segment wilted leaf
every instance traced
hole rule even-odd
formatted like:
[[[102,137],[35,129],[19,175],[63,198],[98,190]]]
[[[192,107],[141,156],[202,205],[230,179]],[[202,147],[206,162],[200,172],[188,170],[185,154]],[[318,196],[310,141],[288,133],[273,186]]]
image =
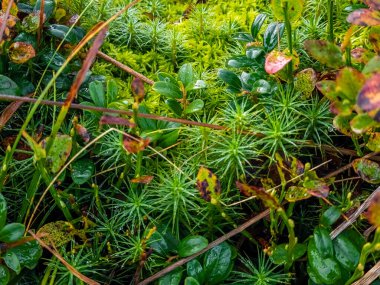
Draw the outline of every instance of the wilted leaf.
[[[255,196],[263,202],[265,206],[272,209],[276,209],[280,207],[280,206],[276,198],[265,191],[265,189],[261,187],[258,187],[252,186],[236,181],[236,185],[239,190],[243,193],[249,193],[252,195],[250,196]]]
[[[15,16],[17,16],[18,10],[18,8],[15,2],[13,2],[10,10],[10,15]],[[4,12],[5,13],[9,4],[10,0],[2,0],[2,12]]]
[[[365,2],[367,6],[371,8],[371,9],[380,10],[380,1],[378,0],[367,0],[363,1]]]
[[[374,56],[374,57],[370,59],[366,65],[364,67],[362,71],[363,74],[368,77],[369,76],[374,73],[378,72],[380,69],[380,56]],[[380,34],[380,29],[379,32]],[[379,51],[380,53],[380,50]]]
[[[357,103],[361,109],[367,112],[378,109],[380,108],[380,74],[379,72],[374,74],[366,81],[364,85],[360,91],[357,101]]]
[[[379,11],[368,9],[358,9],[349,14],[347,18],[347,21],[352,24],[362,26],[375,26],[380,25],[380,15]]]
[[[338,68],[344,65],[343,59],[342,57],[342,53],[339,47],[327,41],[319,40],[307,40],[304,44],[305,48],[310,55],[321,63],[325,64],[330,67],[334,68]]]
[[[131,128],[133,128],[137,125],[136,124],[127,119],[119,117],[105,115],[103,116],[102,116],[99,122],[99,124],[104,125],[104,124],[117,125],[127,126]]]
[[[135,178],[134,178],[130,180],[132,183],[147,184],[151,183],[152,179],[153,181],[154,176],[149,176],[145,175],[147,176],[142,176]]]
[[[150,143],[150,139],[149,138],[145,139],[138,137],[138,138],[130,136],[131,135],[124,135],[123,138],[123,145],[126,150],[130,153],[134,153],[135,154],[139,152],[144,150],[149,144]]]
[[[37,31],[40,26],[40,15],[39,11],[37,12],[35,12],[31,13],[22,20],[22,25],[23,31],[25,31],[27,33],[33,33]],[[45,20],[45,15],[43,20]]]
[[[372,45],[374,50],[378,55],[380,52],[380,26],[373,26],[375,27],[371,27],[369,34],[369,41]]]
[[[379,228],[380,226],[380,192],[378,192],[373,198],[370,204],[366,213],[365,214],[366,217],[371,224],[377,228]]]
[[[26,62],[32,58],[36,56],[35,50],[34,49],[32,45],[24,42],[14,42],[9,48],[9,56],[12,62],[13,62],[17,64],[22,64]]]
[[[351,50],[351,58],[354,63],[361,63],[365,64],[372,58],[373,54],[373,53],[364,48],[360,47],[354,48],[356,49]]]
[[[368,159],[360,158],[353,161],[353,168],[356,173],[364,180],[369,183],[377,184],[380,183],[380,166],[379,164]]]
[[[365,78],[363,74],[362,74],[357,70],[353,68],[345,67],[339,71],[336,80],[336,86],[335,90],[339,95],[342,99],[346,99],[353,103],[354,103],[358,95],[360,90],[363,86],[365,82]]]
[[[132,82],[131,86],[132,92],[134,96],[136,102],[139,103],[144,99],[145,93],[144,85],[143,81],[139,78],[135,77],[133,81]]]
[[[48,234],[46,235],[48,236],[40,238],[47,244],[51,246],[53,241],[55,247],[59,248],[64,245],[71,241],[74,237],[73,230],[75,230],[72,225],[68,222],[62,221],[57,221],[49,223],[48,223],[44,225],[39,229],[37,233],[40,234]]]
[[[61,168],[64,164],[70,155],[72,147],[72,139],[70,136],[66,135],[58,134],[55,138],[51,148],[48,154],[46,159],[47,165],[52,173],[57,173]],[[40,142],[40,144],[44,149],[49,139],[49,137]]]
[[[298,186],[290,186],[286,191],[285,199],[289,202],[294,202],[310,198],[311,196],[311,195],[306,188]]]
[[[308,170],[310,171],[305,172],[303,182],[303,187],[307,189],[308,193],[312,195],[313,196],[320,198],[326,198],[329,194],[329,189],[330,191],[328,184],[322,179],[318,177],[315,171],[314,171]]]
[[[285,67],[292,59],[292,57],[280,51],[274,50],[267,55],[265,62],[265,71],[269,74],[273,74],[279,71]]]
[[[213,173],[208,169],[202,166],[199,170],[197,175],[196,182],[200,195],[203,199],[209,202],[215,200],[217,200],[220,195],[221,191],[221,187],[220,182],[216,175]]]
[[[367,143],[366,145],[371,151],[376,152],[380,152],[380,133],[378,132],[373,132],[375,133],[371,133]]]
[[[74,123],[74,128],[77,135],[81,137],[84,143],[88,143],[90,140],[90,135],[88,131],[85,127],[78,123]]]

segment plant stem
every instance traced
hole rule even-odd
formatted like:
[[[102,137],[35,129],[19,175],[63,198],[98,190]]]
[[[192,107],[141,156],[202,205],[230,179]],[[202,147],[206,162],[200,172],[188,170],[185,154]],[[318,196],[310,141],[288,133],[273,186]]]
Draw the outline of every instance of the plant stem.
[[[293,251],[297,243],[297,239],[295,235],[294,228],[294,221],[291,219],[289,219],[285,212],[283,208],[280,208],[277,210],[288,230],[288,235],[289,241],[287,249],[287,261],[285,264],[285,271],[289,271],[290,268],[293,263]]]
[[[327,0],[327,7],[328,25],[328,39],[330,42],[334,42],[334,31],[333,22],[333,18],[334,10],[333,12],[334,5],[333,0]]]
[[[293,56],[293,50],[292,33],[292,29],[291,24],[289,19],[288,8],[288,4],[287,0],[284,4],[283,9],[285,21],[285,25],[287,34],[288,48],[291,56]],[[288,74],[288,78],[291,82],[292,85],[293,83],[293,60],[289,62],[287,66]]]

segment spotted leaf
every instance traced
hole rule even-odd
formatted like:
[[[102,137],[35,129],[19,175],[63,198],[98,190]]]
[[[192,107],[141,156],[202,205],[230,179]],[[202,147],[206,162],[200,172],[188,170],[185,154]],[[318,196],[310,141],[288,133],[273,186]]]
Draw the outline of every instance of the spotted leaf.
[[[369,9],[358,9],[349,14],[347,18],[347,21],[352,24],[360,26],[375,26],[380,25],[380,12],[375,10]]]
[[[353,168],[356,173],[364,180],[369,183],[377,184],[380,183],[380,166],[379,164],[368,159],[360,158],[353,161]]]
[[[236,184],[237,188],[243,193],[251,193],[251,196],[255,196],[263,202],[265,206],[271,209],[277,209],[281,206],[280,205],[276,198],[273,196],[266,192],[264,188],[260,187],[251,186],[237,181]]]
[[[366,145],[371,151],[376,152],[380,152],[380,132],[373,132],[375,133],[371,133],[367,143]]]
[[[36,54],[35,50],[31,44],[23,42],[14,42],[9,48],[9,57],[11,61],[17,64],[22,64],[35,57],[37,55]]]
[[[361,109],[367,112],[379,109],[380,107],[380,72],[373,74],[365,83],[360,92],[358,96],[357,103]]]
[[[344,65],[342,53],[339,47],[327,41],[319,40],[307,40],[304,44],[305,48],[310,55],[317,60],[322,63],[330,67],[334,68],[338,68]]]
[[[288,188],[286,192],[285,199],[289,202],[294,202],[310,198],[311,196],[311,195],[307,189],[303,187],[297,186],[292,186]]]
[[[209,202],[215,202],[218,200],[221,193],[221,187],[220,182],[216,175],[208,169],[202,166],[201,166],[198,172],[196,179],[197,188],[198,188],[200,195],[203,199]]]

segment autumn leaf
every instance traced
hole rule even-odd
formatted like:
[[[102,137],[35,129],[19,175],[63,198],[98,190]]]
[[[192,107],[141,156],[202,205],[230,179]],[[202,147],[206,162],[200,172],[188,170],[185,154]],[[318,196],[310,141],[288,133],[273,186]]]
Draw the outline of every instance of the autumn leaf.
[[[153,181],[154,176],[139,176],[141,177],[134,178],[130,180],[132,183],[147,184],[151,183],[152,179]]]
[[[280,207],[279,203],[275,197],[266,192],[264,188],[260,187],[252,186],[237,181],[236,184],[237,188],[239,189],[241,193],[249,193],[252,195],[250,196],[255,196],[263,202],[265,206],[271,209],[276,209]]]
[[[370,9],[359,9],[354,11],[348,15],[347,20],[349,23],[360,26],[375,26],[380,25],[380,15],[379,11],[374,10]]]
[[[119,117],[105,115],[103,116],[102,116],[99,122],[99,124],[104,125],[104,124],[117,125],[127,126],[131,128],[133,128],[137,125],[136,124],[127,119]]]
[[[378,228],[380,227],[380,192],[378,192],[373,198],[371,202],[365,215],[369,222],[374,226]]]
[[[273,50],[267,56],[265,62],[265,70],[268,74],[272,74],[276,73],[284,68],[292,59],[291,55],[287,55],[281,51]]]
[[[209,202],[217,202],[221,192],[221,187],[220,182],[216,175],[208,169],[202,166],[201,166],[198,172],[196,179],[197,188],[198,188],[200,195],[203,199]]]
[[[123,138],[123,145],[125,149],[126,150],[130,153],[136,154],[137,153],[144,150],[149,144],[150,143],[150,139],[149,138],[145,139],[138,137],[133,137],[130,135],[124,135]]]
[[[374,74],[366,81],[364,85],[360,91],[357,99],[357,103],[361,109],[367,112],[374,110],[376,110],[380,108],[380,74],[379,72]]]
[[[32,45],[24,42],[15,42],[9,47],[9,51],[8,51],[11,61],[17,64],[22,64],[35,57],[36,55],[35,49],[34,49]]]
[[[380,166],[379,164],[368,159],[360,158],[353,161],[353,168],[356,173],[365,181],[369,183],[377,184],[380,183]]]

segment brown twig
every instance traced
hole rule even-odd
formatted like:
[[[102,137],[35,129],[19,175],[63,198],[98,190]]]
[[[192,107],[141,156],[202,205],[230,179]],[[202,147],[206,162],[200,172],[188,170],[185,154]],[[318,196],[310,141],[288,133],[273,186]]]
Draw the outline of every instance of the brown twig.
[[[351,284],[354,285],[370,285],[374,281],[380,276],[380,261],[379,261],[361,278],[357,281]]]
[[[2,24],[0,28],[0,42],[2,41],[4,32],[6,28],[7,22],[10,12],[11,8],[13,4],[14,0],[9,0],[7,8],[5,14],[4,13]]]
[[[267,209],[249,220],[235,229],[217,239],[212,242],[204,249],[188,257],[182,259],[174,263],[162,270],[153,275],[137,284],[139,285],[144,285],[148,284],[161,277],[165,275],[178,267],[183,265],[209,250],[243,231],[252,225],[269,215],[270,210]]]
[[[134,76],[135,77],[139,78],[143,81],[150,85],[154,85],[154,81],[141,74],[137,72],[131,68],[114,59],[106,54],[100,51],[98,51],[97,55],[101,58],[111,63],[122,70]]]
[[[0,119],[0,132],[2,129],[7,123],[13,115],[20,107],[24,102],[20,100],[19,101],[15,101],[11,103],[5,108],[1,114]],[[35,93],[31,93],[24,96],[27,98],[28,97],[32,97],[34,94]],[[19,96],[14,96],[17,97]]]

